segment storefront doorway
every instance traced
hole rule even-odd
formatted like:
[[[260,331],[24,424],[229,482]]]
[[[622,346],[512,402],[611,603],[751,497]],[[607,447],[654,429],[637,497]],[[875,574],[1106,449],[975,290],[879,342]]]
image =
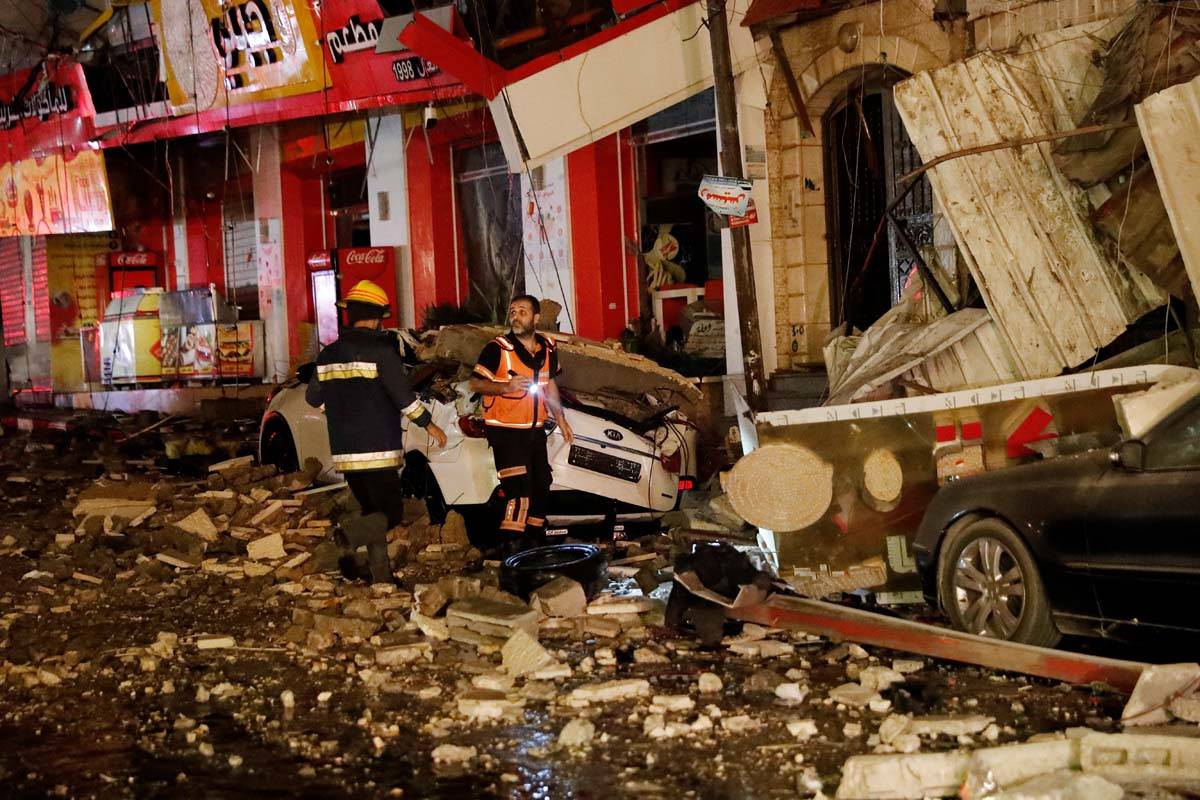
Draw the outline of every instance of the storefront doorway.
[[[823,137],[828,180],[826,205],[828,229],[830,306],[833,325],[845,322],[862,331],[898,302],[910,272],[915,266],[915,255],[891,224],[872,252],[872,237],[886,209],[902,189],[899,178],[923,163],[894,108],[892,85],[909,76],[893,67],[869,68],[825,115]],[[919,248],[933,243],[933,198],[929,181],[923,175],[893,213]]]

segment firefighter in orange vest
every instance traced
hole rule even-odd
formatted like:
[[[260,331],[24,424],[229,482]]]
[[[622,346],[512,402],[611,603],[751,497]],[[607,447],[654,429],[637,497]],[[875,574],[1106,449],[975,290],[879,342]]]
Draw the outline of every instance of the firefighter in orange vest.
[[[547,454],[545,424],[552,416],[567,443],[573,442],[573,432],[565,417],[555,379],[560,370],[556,348],[552,340],[535,331],[540,317],[540,302],[531,295],[520,295],[513,299],[509,308],[510,332],[491,340],[481,351],[470,382],[471,390],[481,395],[486,432],[506,501],[499,528],[510,550],[541,544],[545,531],[545,520],[551,477]]]

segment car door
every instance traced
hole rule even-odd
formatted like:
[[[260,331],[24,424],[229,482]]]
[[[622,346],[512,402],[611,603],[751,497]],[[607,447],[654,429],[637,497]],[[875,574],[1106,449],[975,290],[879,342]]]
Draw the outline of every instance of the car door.
[[[1169,417],[1146,436],[1141,469],[1114,463],[1097,484],[1087,523],[1088,561],[1102,615],[1107,619],[1134,620],[1146,624],[1200,629],[1200,620],[1194,610],[1200,587],[1200,401],[1195,401]]]

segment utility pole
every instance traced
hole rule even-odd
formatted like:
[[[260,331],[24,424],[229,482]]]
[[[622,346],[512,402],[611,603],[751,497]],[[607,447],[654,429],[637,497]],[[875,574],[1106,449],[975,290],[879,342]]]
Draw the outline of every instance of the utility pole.
[[[714,73],[716,108],[719,125],[720,164],[722,175],[742,179],[741,148],[726,13],[727,0],[707,0],[706,6]],[[733,265],[748,404],[752,411],[766,411],[766,388],[761,355],[761,340],[748,227],[731,229]]]

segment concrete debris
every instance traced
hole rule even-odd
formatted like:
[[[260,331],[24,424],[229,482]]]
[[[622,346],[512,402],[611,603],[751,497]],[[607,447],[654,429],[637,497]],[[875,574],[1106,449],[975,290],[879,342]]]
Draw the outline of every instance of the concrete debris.
[[[585,705],[596,702],[605,703],[650,695],[650,685],[647,680],[638,678],[633,679],[622,679],[582,686],[574,689],[568,697],[567,702],[571,705]]]
[[[722,691],[723,687],[723,683],[718,675],[710,672],[704,672],[700,674],[698,681],[698,691],[702,694],[713,694]]]
[[[972,797],[981,797],[999,787],[1015,786],[1047,772],[1078,769],[1080,765],[1079,740],[1058,739],[1044,742],[1031,742],[977,750],[971,756],[964,790]]]
[[[1188,793],[1200,792],[1200,739],[1180,736],[1118,734],[1094,734],[1085,736],[1079,742],[1080,765],[1085,773],[1092,773],[1121,784],[1149,784],[1170,790]]]
[[[781,683],[775,689],[775,696],[786,704],[793,705],[797,705],[803,702],[807,698],[809,691],[808,686],[802,686],[797,683]]]
[[[728,717],[722,717],[721,722],[721,728],[732,734],[740,734],[752,732],[757,730],[761,727],[761,723],[748,715],[737,715]]]
[[[580,718],[572,720],[566,724],[560,732],[558,739],[558,746],[564,748],[578,748],[591,744],[595,734],[595,725],[588,720]]]
[[[204,635],[196,637],[195,644],[198,650],[204,650],[225,649],[237,646],[234,638],[229,636],[213,635]]]
[[[819,734],[816,722],[810,719],[797,719],[795,720],[790,720],[786,723],[786,727],[789,733],[798,740],[805,741]]]
[[[1125,437],[1129,439],[1141,439],[1145,433],[1188,401],[1200,394],[1200,376],[1186,371],[1182,376],[1163,380],[1146,390],[1115,395],[1113,401],[1118,421]]]
[[[548,668],[555,664],[555,659],[538,641],[535,634],[530,634],[526,629],[518,629],[504,642],[501,652],[504,668],[508,674],[517,677]]]
[[[879,698],[879,694],[875,690],[856,683],[845,683],[829,691],[829,696],[834,702],[857,708],[865,707],[874,699]]]
[[[651,705],[651,710],[657,712],[684,712],[693,710],[695,707],[695,702],[689,695],[656,695],[652,698]]]
[[[1154,665],[1143,671],[1122,713],[1122,724],[1126,726],[1160,725],[1169,722],[1173,716],[1170,706],[1177,699],[1200,692],[1200,664]]]
[[[468,762],[474,760],[477,755],[477,749],[472,746],[468,746],[464,747],[451,744],[444,744],[439,746],[432,751],[432,757],[435,762],[451,764]]]
[[[423,640],[393,645],[376,649],[375,654],[375,662],[381,666],[395,666],[412,663],[422,659],[431,661],[433,656],[431,642]]]
[[[1125,794],[1124,789],[1100,776],[1064,770],[1041,775],[1024,782],[988,795],[991,800],[1120,800]]]
[[[501,645],[517,630],[523,630],[536,640],[538,613],[526,606],[495,602],[478,598],[455,601],[445,612],[451,639],[477,645],[481,639],[499,639]]]
[[[282,534],[274,533],[255,540],[247,544],[247,557],[254,560],[273,560],[285,558],[288,554],[284,548]]]
[[[892,755],[863,755],[850,757],[843,766],[841,781],[835,795],[840,800],[919,800],[926,797],[943,797],[956,794],[964,779],[970,757],[968,752],[954,752]]]
[[[457,707],[460,714],[469,718],[477,720],[497,720],[514,717],[520,713],[524,706],[524,700],[516,696],[511,696],[503,692],[479,689],[474,689],[457,696]]]
[[[207,543],[214,544],[219,540],[219,531],[204,509],[199,509],[173,524],[183,531],[193,534]]]
[[[415,610],[410,614],[410,621],[419,628],[424,635],[433,639],[441,641],[445,641],[450,638],[450,634],[448,622],[443,618],[428,617]]]
[[[876,692],[882,692],[894,684],[904,682],[904,675],[897,671],[884,667],[872,666],[862,669],[858,674],[858,682],[866,689]]]
[[[582,584],[563,575],[538,588],[531,594],[530,603],[532,608],[549,617],[574,617],[582,615],[588,611],[588,605]]]

